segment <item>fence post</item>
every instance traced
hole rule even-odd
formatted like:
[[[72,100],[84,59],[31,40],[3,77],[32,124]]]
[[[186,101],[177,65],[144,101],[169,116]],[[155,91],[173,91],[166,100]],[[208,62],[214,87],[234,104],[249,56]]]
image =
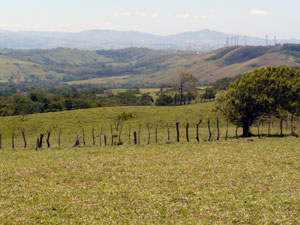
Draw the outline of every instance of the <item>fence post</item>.
[[[155,136],[156,144],[158,144],[158,124],[156,124]]]
[[[15,147],[14,140],[15,134],[13,130],[12,137],[12,149],[16,148]]]
[[[24,143],[24,147],[26,150],[27,144],[25,134],[25,132],[26,131],[22,130],[22,135]]]
[[[219,123],[219,119],[217,116],[217,142],[220,138],[220,134]]]
[[[226,131],[225,140],[229,139],[228,138],[228,131],[229,123],[227,119],[226,126]]]
[[[189,141],[189,123],[187,123],[186,126],[186,139],[188,143]]]
[[[121,143],[121,136],[123,128],[123,124],[122,123],[119,131],[119,134],[118,139],[120,145]]]
[[[59,129],[58,140],[58,145],[60,149],[61,146],[61,128]]]
[[[99,145],[102,146],[102,139],[103,127],[101,126],[100,134],[99,137],[100,135],[99,140]]]
[[[238,127],[239,129],[238,124],[237,122],[236,129],[236,139],[238,139]]]
[[[104,143],[106,147],[107,145],[107,137],[105,133],[104,135]]]
[[[140,146],[140,137],[141,129],[141,125],[139,125],[138,132],[138,143]]]
[[[208,141],[211,141],[211,137],[212,135],[210,125],[210,119],[207,119],[208,126],[209,136]]]
[[[129,131],[128,135],[129,137],[129,146],[131,143],[131,126],[130,124]]]
[[[50,148],[50,139],[51,131],[47,131],[47,139],[46,140],[48,148]]]
[[[80,137],[81,136],[77,135],[76,140],[73,146],[74,147],[76,147],[80,145]]]
[[[95,142],[94,129],[93,127],[92,129],[92,135],[93,145],[97,144]]]
[[[168,142],[169,144],[170,142],[170,135],[169,126],[167,122],[166,126],[167,128],[167,132],[168,136],[167,134]]]
[[[177,121],[176,125],[177,137],[177,141],[179,144],[180,140],[180,136],[179,129],[179,124]]]
[[[150,138],[151,134],[149,124],[147,124],[148,134],[148,146],[150,143]]]
[[[199,133],[199,127],[202,122],[202,120],[201,120],[197,123],[196,128],[196,138],[197,142],[200,142]]]
[[[137,133],[138,132],[134,131],[134,144],[137,145]]]
[[[82,136],[83,144],[86,145],[85,139],[85,135],[84,128],[82,128]]]
[[[114,144],[114,142],[113,129],[111,124],[111,146],[115,145]]]

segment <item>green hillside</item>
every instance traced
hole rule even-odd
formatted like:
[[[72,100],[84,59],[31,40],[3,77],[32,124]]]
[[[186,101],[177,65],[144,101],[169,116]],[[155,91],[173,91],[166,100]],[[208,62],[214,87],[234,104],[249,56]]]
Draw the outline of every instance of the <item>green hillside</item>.
[[[0,224],[182,224],[216,224],[220,223],[233,224],[297,224],[300,219],[299,176],[299,139],[291,137],[266,137],[246,139],[235,139],[235,127],[229,124],[229,139],[225,141],[226,122],[220,117],[221,139],[216,142],[216,113],[212,111],[213,103],[207,103],[180,107],[123,107],[103,108],[31,115],[12,117],[1,117],[2,148],[0,152],[1,191],[0,196]],[[115,116],[123,112],[131,112],[134,117],[124,123],[121,139],[124,143],[119,146],[110,146],[110,125],[114,125]],[[35,152],[36,139],[42,132],[51,131],[50,148],[44,147]],[[133,135],[129,144],[128,135],[130,124],[132,136],[141,124],[141,145],[133,145]],[[206,118],[211,117],[213,137],[211,142],[207,142],[208,132]],[[200,143],[195,140],[195,124],[203,118],[200,128]],[[101,147],[99,141],[101,126],[108,139],[108,146],[104,147],[103,134]],[[176,143],[175,122],[180,122],[180,143]],[[190,141],[188,144],[185,137],[185,124],[190,122]],[[25,130],[28,146],[24,150],[21,130]],[[77,134],[81,135],[80,147],[72,148]],[[279,130],[279,124],[275,123],[270,132],[275,135]],[[61,148],[58,147],[58,130],[62,128]],[[147,144],[148,138],[147,123],[149,123],[151,134],[150,145]],[[158,122],[158,144],[155,143],[155,127]],[[170,142],[167,142],[167,133],[166,122],[170,127]],[[11,147],[13,130],[15,134],[15,150]],[[92,128],[95,128],[96,144],[92,142]],[[85,147],[82,141],[82,128],[85,128]],[[264,126],[261,131],[266,134],[268,126]],[[257,130],[253,126],[253,134]]]
[[[205,84],[212,82],[223,77],[232,77],[252,70],[259,67],[280,65],[299,66],[299,49],[295,47],[289,47],[294,45],[286,45],[283,47],[231,47],[218,50],[209,54],[202,54],[198,55],[194,52],[185,51],[160,51],[141,48],[132,48],[117,50],[109,50],[87,51],[72,49],[65,49],[61,48],[48,50],[14,50],[0,49],[0,78],[3,82],[12,81],[16,79],[29,82],[36,79],[56,81],[57,84],[67,83],[70,84],[96,84],[118,86],[157,86],[161,83],[170,83],[177,78],[177,71],[182,70],[190,72],[199,79],[200,83]]]

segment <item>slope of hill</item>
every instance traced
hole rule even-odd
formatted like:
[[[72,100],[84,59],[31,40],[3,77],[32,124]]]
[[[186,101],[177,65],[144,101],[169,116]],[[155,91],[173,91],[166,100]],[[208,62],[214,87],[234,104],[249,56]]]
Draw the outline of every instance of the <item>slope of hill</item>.
[[[29,82],[35,80],[45,80],[54,81],[58,84],[62,82],[67,82],[70,84],[78,84],[87,83],[117,86],[138,86],[142,87],[157,86],[161,83],[172,83],[177,77],[177,71],[182,70],[189,72],[198,78],[201,84],[206,84],[224,77],[232,77],[252,70],[259,67],[280,65],[299,66],[300,50],[296,47],[299,45],[284,45],[284,47],[277,46],[275,47],[233,47],[220,49],[209,54],[204,54],[198,55],[194,52],[188,51],[171,51],[153,50],[142,48],[132,48],[116,50],[102,50],[94,51],[67,49],[62,48],[47,50],[10,50],[0,49],[0,78],[2,82],[11,81],[17,79]]]

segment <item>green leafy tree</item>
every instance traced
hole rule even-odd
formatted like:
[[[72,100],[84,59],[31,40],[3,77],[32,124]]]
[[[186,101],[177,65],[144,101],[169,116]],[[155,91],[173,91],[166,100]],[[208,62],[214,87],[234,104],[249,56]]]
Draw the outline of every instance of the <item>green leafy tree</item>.
[[[155,105],[158,106],[166,106],[173,105],[173,100],[172,96],[165,94],[160,94],[158,98],[156,100]]]
[[[221,111],[227,119],[243,128],[243,136],[246,137],[251,136],[250,127],[259,116],[270,115],[279,116],[284,110],[293,114],[299,112],[300,106],[300,71],[296,69],[285,66],[280,66],[278,67],[270,67],[258,69],[251,73],[244,74],[241,78],[230,84],[230,85],[226,92],[218,97],[216,102],[217,106],[217,109]]]

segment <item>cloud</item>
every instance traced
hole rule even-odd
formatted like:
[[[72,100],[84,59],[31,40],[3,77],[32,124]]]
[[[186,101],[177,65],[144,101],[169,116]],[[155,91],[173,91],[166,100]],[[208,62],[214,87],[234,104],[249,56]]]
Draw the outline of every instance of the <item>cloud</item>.
[[[269,14],[267,11],[263,10],[259,10],[255,9],[257,10],[252,10],[250,13],[250,15],[255,16],[268,16]]]

